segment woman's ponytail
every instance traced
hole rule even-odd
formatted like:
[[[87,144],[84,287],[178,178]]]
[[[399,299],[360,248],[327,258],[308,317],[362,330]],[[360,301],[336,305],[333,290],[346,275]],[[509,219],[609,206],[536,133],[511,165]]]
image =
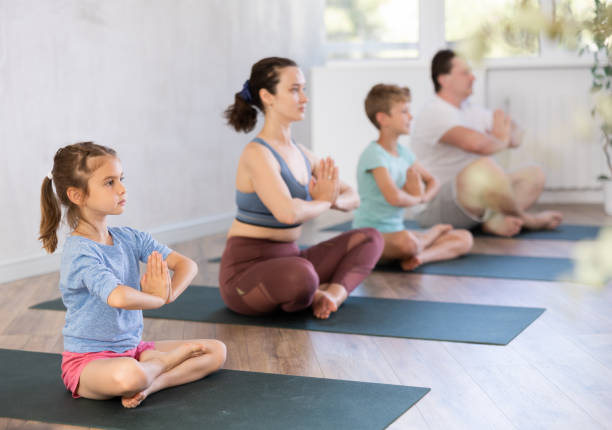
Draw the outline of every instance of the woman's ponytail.
[[[255,127],[257,120],[258,109],[265,114],[264,106],[260,98],[259,93],[261,89],[265,89],[271,94],[276,94],[276,87],[280,80],[279,72],[282,68],[289,67],[297,67],[297,64],[292,60],[280,57],[268,57],[259,61],[252,66],[251,73],[249,79],[245,81],[241,91],[235,94],[234,103],[225,110],[224,116],[227,120],[228,125],[232,126],[236,131],[250,132]]]
[[[249,103],[242,98],[242,92],[235,93],[235,99],[234,104],[231,105],[225,110],[224,115],[227,120],[228,125],[232,126],[236,131],[248,133],[255,127],[257,120],[257,110]]]

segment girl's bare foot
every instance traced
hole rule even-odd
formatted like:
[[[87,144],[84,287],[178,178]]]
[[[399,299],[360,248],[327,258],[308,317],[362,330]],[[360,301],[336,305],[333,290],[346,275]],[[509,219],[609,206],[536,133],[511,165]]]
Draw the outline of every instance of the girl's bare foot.
[[[312,305],[314,317],[321,319],[328,319],[332,312],[337,311],[339,307],[346,299],[348,295],[346,290],[342,285],[336,284],[323,284],[315,293]]]
[[[208,352],[206,347],[204,345],[197,343],[191,343],[187,342],[170,351],[166,352],[154,350],[155,349],[144,351],[141,355],[139,361],[143,362],[157,360],[163,364],[164,368],[164,373],[172,369],[186,360],[195,357],[200,356]]]
[[[417,255],[401,261],[400,265],[403,271],[411,271],[423,264],[419,256]]]
[[[122,397],[121,402],[124,408],[134,408],[140,405],[142,402],[146,397],[145,391],[141,391],[143,392],[136,393],[134,396],[130,397]]]

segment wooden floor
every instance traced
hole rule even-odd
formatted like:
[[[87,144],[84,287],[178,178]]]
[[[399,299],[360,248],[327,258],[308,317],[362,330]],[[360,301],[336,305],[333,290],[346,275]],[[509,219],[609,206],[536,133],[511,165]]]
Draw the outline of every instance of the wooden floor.
[[[226,368],[307,376],[430,387],[431,391],[392,425],[392,429],[587,429],[612,428],[612,284],[603,289],[549,282],[490,279],[409,274],[373,273],[353,294],[364,296],[461,302],[465,303],[545,307],[546,312],[507,346],[492,346],[241,326],[145,319],[145,340],[205,337],[221,339],[229,347]],[[0,348],[61,353],[62,349],[61,330],[65,313],[27,309],[34,303],[58,297],[58,274],[54,273],[0,285]],[[562,241],[536,241],[478,238],[473,252],[538,256],[570,256],[575,243]],[[201,269],[194,284],[217,285],[218,264],[206,263],[208,258],[220,255],[224,244],[224,234],[218,234],[175,245],[174,249],[195,259]],[[557,206],[566,213],[566,222],[594,224],[612,223],[612,218],[605,216],[601,206]],[[320,228],[346,219],[346,214],[331,213],[307,227],[301,243],[310,244],[334,234],[318,232]],[[0,418],[0,429],[77,428]]]

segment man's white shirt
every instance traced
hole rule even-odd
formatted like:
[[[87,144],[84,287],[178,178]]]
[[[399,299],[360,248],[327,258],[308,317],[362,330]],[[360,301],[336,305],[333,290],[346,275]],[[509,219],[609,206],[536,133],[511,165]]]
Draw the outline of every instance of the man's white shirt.
[[[466,99],[459,109],[436,95],[419,113],[414,120],[411,135],[411,146],[419,162],[435,177],[443,184],[452,179],[466,166],[473,161],[482,157],[482,155],[469,152],[452,145],[444,143],[440,140],[445,133],[454,127],[461,126],[472,129],[482,133],[488,132],[492,128],[493,112],[481,106],[473,105]]]

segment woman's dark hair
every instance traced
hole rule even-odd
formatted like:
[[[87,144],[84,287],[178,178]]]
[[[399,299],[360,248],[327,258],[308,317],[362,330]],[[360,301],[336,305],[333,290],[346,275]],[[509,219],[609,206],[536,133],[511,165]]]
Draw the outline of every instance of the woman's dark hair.
[[[257,112],[256,107],[263,113],[265,113],[263,104],[259,96],[259,90],[265,89],[272,94],[276,94],[276,87],[280,80],[279,71],[286,67],[296,67],[297,65],[293,60],[280,57],[268,57],[257,62],[252,67],[250,76],[242,91],[235,94],[234,103],[227,108],[224,113],[227,123],[237,131],[249,132],[255,127],[257,120]]]
[[[436,93],[440,91],[441,87],[438,81],[438,78],[440,75],[449,74],[451,70],[452,66],[452,60],[456,55],[454,51],[450,50],[439,50],[434,56],[432,60],[431,67],[431,75]]]
[[[88,193],[88,181],[92,174],[101,164],[89,162],[93,157],[116,156],[116,152],[112,149],[89,142],[82,142],[60,148],[55,154],[53,168],[51,173],[52,179],[44,177],[41,189],[41,218],[39,239],[43,244],[43,248],[50,253],[54,252],[57,247],[57,230],[61,221],[61,205],[67,207],[66,216],[68,225],[73,229],[78,225],[80,216],[79,207],[68,198],[67,191],[69,187],[74,187]],[[55,194],[52,188],[55,184]]]

